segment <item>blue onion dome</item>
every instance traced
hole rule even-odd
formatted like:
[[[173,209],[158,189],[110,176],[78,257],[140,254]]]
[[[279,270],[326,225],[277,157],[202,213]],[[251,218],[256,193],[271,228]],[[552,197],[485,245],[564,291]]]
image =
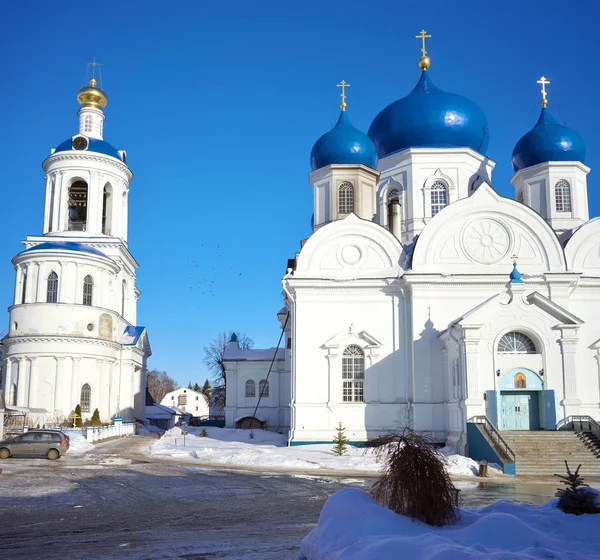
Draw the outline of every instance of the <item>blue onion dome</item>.
[[[376,168],[378,160],[376,149],[371,139],[352,125],[346,111],[342,109],[339,119],[333,129],[320,137],[314,145],[311,152],[311,168],[315,170],[331,164],[361,164],[374,169]]]
[[[513,269],[510,274],[509,276],[510,280],[510,283],[524,283],[521,274],[518,270],[516,261],[514,261],[513,264]]]
[[[577,161],[584,162],[586,150],[582,137],[572,129],[556,122],[547,108],[543,106],[537,124],[518,141],[513,151],[512,164],[515,172],[544,162],[557,161]]]
[[[428,72],[424,70],[419,81],[413,90],[405,97],[390,104],[377,115],[369,128],[368,135],[374,142],[380,158],[411,147],[432,147],[436,148],[467,147],[485,156],[489,140],[488,125],[483,112],[474,102],[462,96],[443,91],[434,84],[429,76]]]

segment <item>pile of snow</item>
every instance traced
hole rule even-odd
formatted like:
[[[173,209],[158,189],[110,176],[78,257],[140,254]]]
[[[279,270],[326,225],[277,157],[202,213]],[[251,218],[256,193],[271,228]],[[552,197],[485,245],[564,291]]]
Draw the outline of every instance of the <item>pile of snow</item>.
[[[248,430],[206,427],[207,437],[198,437],[203,428],[188,427],[185,442],[180,428],[174,428],[166,432],[163,437],[152,445],[149,450],[150,455],[187,459],[196,459],[205,463],[235,467],[270,468],[279,468],[287,470],[309,470],[324,469],[348,472],[375,473],[381,471],[382,463],[370,450],[348,446],[347,455],[337,456],[332,451],[333,444],[316,444],[287,447],[287,440],[285,436],[273,432],[261,430]],[[451,475],[465,475],[472,476],[477,473],[478,463],[470,459],[456,455],[445,456],[446,468]],[[255,437],[250,438],[251,432]]]
[[[400,558],[415,560],[468,560],[473,558],[491,560],[559,558],[596,559],[600,558],[600,514],[575,516],[566,514],[557,508],[557,498],[539,507],[502,500],[481,509],[461,509],[458,524],[440,528],[419,523],[377,505],[369,494],[357,488],[347,488],[333,494],[324,505],[317,527],[303,539],[298,560],[328,559],[359,560],[383,560]],[[600,492],[589,489],[595,493],[600,505]]]
[[[80,454],[85,453],[95,448],[92,444],[88,442],[84,435],[80,433],[74,432],[69,432],[69,447],[68,454]]]

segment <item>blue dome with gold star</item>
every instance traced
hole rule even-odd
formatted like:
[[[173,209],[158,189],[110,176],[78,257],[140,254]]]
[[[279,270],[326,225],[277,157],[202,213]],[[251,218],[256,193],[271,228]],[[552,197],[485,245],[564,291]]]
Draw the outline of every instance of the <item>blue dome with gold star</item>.
[[[485,155],[489,141],[488,124],[483,112],[474,102],[462,96],[443,91],[434,84],[425,69],[419,81],[413,90],[405,97],[390,104],[377,115],[369,128],[368,136],[374,141],[379,158],[412,147],[432,147],[436,148],[459,147],[468,147],[481,154]]]
[[[333,129],[320,137],[314,145],[311,152],[311,169],[315,170],[331,164],[361,164],[375,169],[378,161],[377,153],[372,140],[365,134],[353,126],[345,110],[343,108],[339,118]]]
[[[548,109],[544,105],[536,125],[518,141],[513,151],[512,162],[515,172],[541,163],[553,161],[577,161],[584,162],[586,150],[582,137],[574,130],[555,121]]]

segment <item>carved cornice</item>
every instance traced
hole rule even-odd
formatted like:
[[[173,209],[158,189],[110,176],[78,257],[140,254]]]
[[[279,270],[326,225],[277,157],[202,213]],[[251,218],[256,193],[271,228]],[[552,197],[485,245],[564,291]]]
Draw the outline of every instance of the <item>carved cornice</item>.
[[[4,339],[1,344],[6,348],[15,344],[28,343],[44,343],[48,342],[55,343],[64,343],[83,344],[95,346],[99,346],[111,348],[115,350],[120,350],[123,346],[115,342],[100,339],[92,338],[65,337],[49,336],[25,336],[23,337],[16,337]]]
[[[43,163],[43,169],[47,172],[47,166],[63,161],[81,161],[79,162],[91,161],[104,164],[107,164],[117,169],[123,173],[131,180],[133,175],[130,169],[123,163],[110,156],[94,155],[90,153],[61,152],[50,155]],[[58,172],[64,172],[62,169]]]

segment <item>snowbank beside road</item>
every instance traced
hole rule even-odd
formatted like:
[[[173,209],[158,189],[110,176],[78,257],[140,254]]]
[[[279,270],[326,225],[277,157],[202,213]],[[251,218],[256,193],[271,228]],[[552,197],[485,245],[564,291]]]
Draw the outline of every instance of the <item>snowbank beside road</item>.
[[[69,438],[69,448],[68,453],[73,454],[82,454],[87,452],[95,448],[95,446],[88,442],[86,438],[81,434],[74,432],[68,432]]]
[[[163,437],[152,445],[149,451],[151,455],[187,459],[197,459],[206,463],[232,467],[279,468],[287,470],[310,470],[325,469],[348,472],[375,473],[381,470],[382,464],[373,453],[364,449],[348,446],[348,453],[343,456],[336,456],[332,451],[333,444],[318,444],[287,447],[286,436],[272,432],[260,430],[244,430],[210,427],[205,428],[208,437],[198,437],[203,428],[188,427],[185,442],[180,428],[174,428],[165,433]],[[471,459],[457,455],[446,456],[447,471],[452,475],[461,475],[472,476],[477,472],[478,464]],[[250,438],[251,432],[255,437]]]
[[[384,560],[402,558],[414,560],[468,560],[473,559],[498,560],[556,558],[590,560],[598,558],[600,547],[599,514],[578,516],[565,514],[556,507],[557,498],[539,507],[505,501],[499,501],[482,509],[461,509],[458,524],[440,528],[419,523],[377,505],[369,494],[359,489],[349,488],[334,493],[325,503],[316,528],[303,540],[298,560],[328,559],[335,560]]]

